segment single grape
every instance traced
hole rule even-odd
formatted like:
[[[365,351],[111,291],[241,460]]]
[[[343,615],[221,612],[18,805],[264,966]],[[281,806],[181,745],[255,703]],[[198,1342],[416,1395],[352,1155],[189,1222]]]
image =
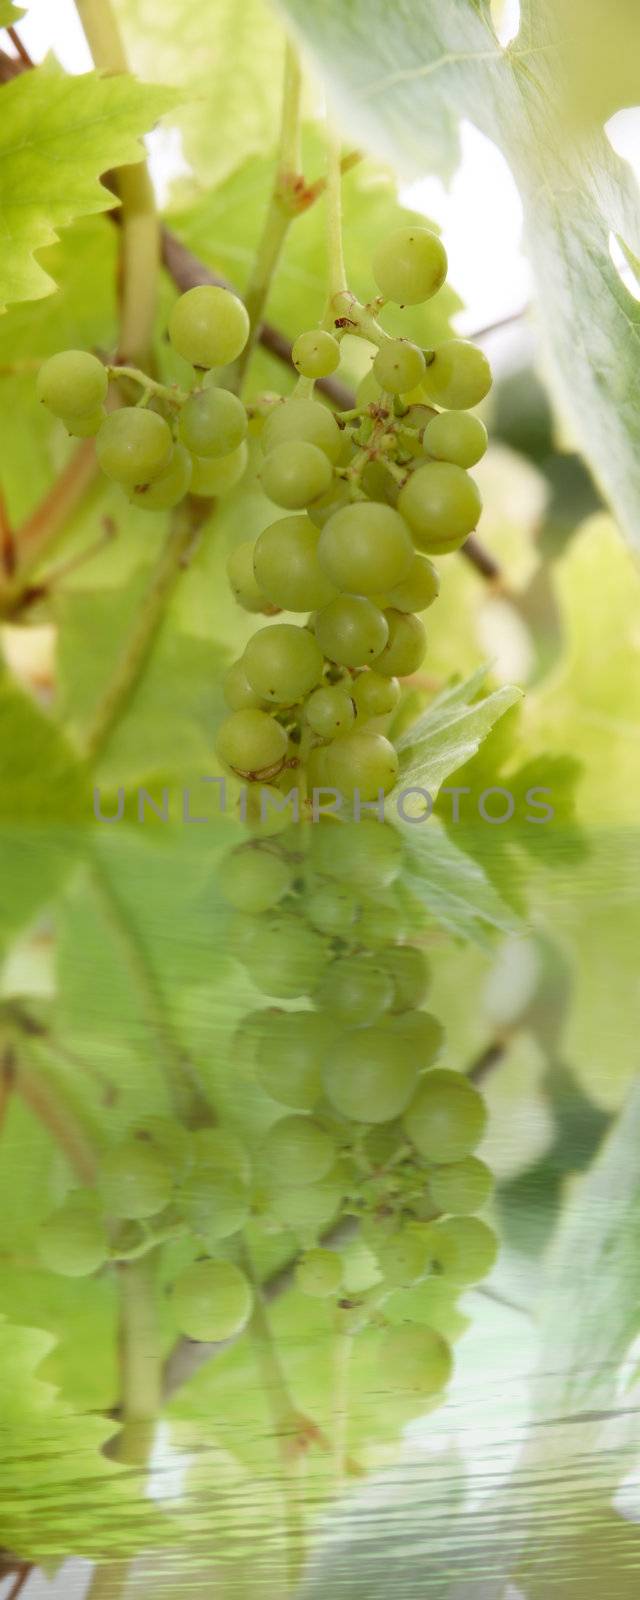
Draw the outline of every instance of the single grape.
[[[50,1216],[43,1224],[38,1239],[38,1254],[43,1266],[60,1276],[75,1278],[89,1276],[100,1268],[108,1257],[108,1241],[105,1226],[100,1216],[93,1209],[76,1204],[71,1195],[66,1204]]]
[[[174,1314],[178,1328],[188,1338],[202,1342],[216,1342],[231,1338],[241,1332],[250,1317],[252,1305],[252,1292],[246,1276],[236,1265],[227,1261],[202,1260],[196,1262],[180,1274],[174,1283],[171,1297]]]
[[[319,737],[327,740],[332,739],[347,731],[353,723],[356,715],[353,698],[346,690],[338,686],[329,686],[316,689],[305,704],[305,717],[310,726]]]
[[[379,243],[374,252],[372,265],[375,281],[383,296],[401,305],[413,305],[421,303],[432,297],[445,281],[448,265],[446,252],[440,239],[431,229],[409,226],[397,230]]]
[[[214,458],[208,457],[192,456],[191,494],[203,498],[216,497],[227,493],[237,485],[244,475],[248,461],[248,449],[246,439],[234,450],[227,455]]]
[[[270,525],[258,537],[253,552],[254,569],[257,583],[264,594],[276,605],[282,609],[307,612],[326,605],[335,595],[334,587],[320,565],[318,558],[319,533],[307,514],[301,514],[280,519]]]
[[[99,1181],[100,1190],[106,1209],[112,1217],[135,1220],[153,1216],[167,1205],[171,1197],[172,1185],[171,1165],[162,1152],[149,1143],[130,1138],[106,1153],[102,1160]]]
[[[246,411],[241,401],[227,389],[210,385],[190,396],[181,410],[178,426],[179,437],[189,451],[199,457],[224,457],[236,450],[246,437],[248,427]]]
[[[316,1012],[299,1010],[295,1011],[272,1011],[267,1013],[263,1032],[256,1051],[255,1066],[257,1080],[261,1086],[277,1103],[299,1111],[312,1111],[317,1104],[321,1091],[321,1063],[336,1031],[331,1019]]]
[[[222,862],[218,874],[218,884],[224,900],[235,909],[255,914],[271,909],[289,890],[291,882],[291,870],[284,858],[271,850],[244,844],[226,856]]]
[[[418,1009],[398,1014],[390,1020],[390,1024],[394,1030],[399,1032],[412,1044],[420,1072],[430,1067],[441,1052],[444,1042],[444,1030],[439,1020],[430,1013]]]
[[[268,1131],[261,1147],[262,1164],[267,1172],[275,1170],[282,1185],[304,1186],[318,1182],[327,1176],[335,1161],[335,1146],[330,1136],[317,1120],[301,1115],[289,1115],[274,1123]]]
[[[390,1009],[397,1014],[412,1010],[420,1006],[428,991],[430,979],[429,963],[425,954],[418,947],[406,945],[384,949],[381,958],[384,970],[390,978],[394,987],[393,1000]]]
[[[282,913],[262,923],[257,930],[257,940],[241,957],[252,981],[263,993],[279,998],[290,999],[313,992],[316,988],[327,957],[325,940],[314,930],[301,922],[299,918]]]
[[[419,1086],[413,1100],[406,1113],[404,1122],[407,1133],[421,1155],[430,1161],[443,1164],[460,1160],[474,1150],[483,1135],[487,1115],[484,1100],[474,1085],[459,1073],[436,1068],[426,1074]]]
[[[390,1121],[402,1114],[411,1099],[417,1076],[417,1067],[411,1047],[399,1036],[379,1025],[372,1025],[347,1033],[333,1044],[323,1067],[324,1088],[330,1102],[342,1116],[358,1122],[373,1123]]]
[[[219,1172],[203,1167],[187,1177],[176,1197],[176,1205],[195,1233],[214,1251],[220,1239],[227,1238],[238,1232],[244,1227],[249,1215],[249,1202],[246,1188],[237,1176],[227,1171]]]
[[[327,376],[334,372],[339,365],[340,355],[339,343],[332,334],[325,330],[318,329],[301,333],[293,344],[292,355],[293,364],[301,375],[314,379]]]
[[[357,793],[363,801],[374,801],[381,792],[386,795],[391,792],[397,780],[399,764],[397,752],[389,740],[383,735],[367,729],[356,730],[332,742],[327,748],[325,769],[328,787],[335,787],[342,796],[352,799]]]
[[[251,1161],[245,1146],[235,1133],[223,1126],[199,1128],[193,1132],[191,1139],[193,1162],[196,1169],[211,1170],[219,1174],[224,1173],[234,1176],[245,1188],[251,1181]],[[257,1033],[261,1033],[261,1026],[256,1020],[264,1014],[255,1012],[252,1016]]]
[[[337,1162],[320,1182],[304,1186],[278,1186],[277,1173],[270,1175],[270,1186],[267,1197],[267,1210],[277,1221],[303,1239],[314,1238],[333,1221],[343,1202],[345,1190],[341,1164]]]
[[[306,442],[323,451],[331,463],[336,463],[341,450],[342,434],[333,414],[327,407],[317,400],[291,398],[285,400],[270,411],[262,435],[262,445],[265,455],[280,445]]]
[[[492,1229],[478,1217],[465,1215],[452,1217],[437,1222],[431,1228],[431,1254],[433,1260],[447,1278],[461,1287],[478,1282],[490,1272],[495,1262],[498,1251],[497,1237]]]
[[[385,1284],[390,1288],[408,1287],[425,1276],[430,1260],[429,1245],[423,1229],[406,1226],[384,1236],[374,1244],[374,1252]]]
[[[156,413],[139,407],[123,407],[105,417],[96,438],[96,451],[99,464],[106,476],[127,487],[149,483],[169,466],[173,448],[171,433],[166,421]]]
[[[342,1263],[339,1255],[334,1251],[320,1247],[308,1250],[298,1261],[295,1271],[296,1286],[304,1293],[316,1298],[330,1298],[337,1294],[342,1282]]]
[[[174,349],[188,362],[199,369],[225,366],[236,359],[244,349],[250,330],[249,318],[245,306],[232,292],[222,287],[207,285],[199,285],[189,290],[175,302],[169,318],[169,335]]]
[[[321,651],[313,635],[307,630],[294,624],[279,623],[261,629],[248,641],[242,660],[244,671],[252,687],[265,701],[287,705],[294,703],[310,693],[322,676],[323,663]]]
[[[426,393],[435,403],[448,409],[465,410],[478,404],[488,393],[492,383],[491,365],[482,351],[468,340],[450,339],[437,347],[433,359],[427,365],[423,382]]]
[[[311,865],[316,872],[350,885],[354,890],[377,896],[391,885],[399,875],[403,862],[403,846],[399,833],[388,823],[381,823],[371,818],[365,818],[359,823],[328,819],[312,828],[309,845]]]
[[[234,712],[224,720],[220,728],[216,744],[217,753],[223,763],[239,776],[255,780],[271,777],[281,770],[287,754],[288,744],[286,732],[272,715],[257,708],[248,708]]]
[[[224,676],[222,684],[225,702],[229,709],[233,711],[249,708],[264,708],[264,703],[251,687],[245,673],[241,660],[232,664]]]
[[[455,1215],[466,1215],[482,1209],[490,1197],[493,1187],[493,1177],[487,1165],[477,1157],[470,1155],[457,1162],[435,1167],[429,1175],[429,1187],[434,1200],[441,1211]]]
[[[422,664],[426,650],[426,631],[419,617],[412,613],[397,611],[391,608],[383,612],[388,626],[388,642],[376,660],[376,672],[383,675],[406,677],[417,671]]]
[[[327,576],[337,589],[357,595],[369,595],[383,591],[407,577],[414,558],[413,545],[403,518],[389,506],[373,502],[359,502],[337,511],[324,526],[318,542],[318,559]]]
[[[64,420],[90,416],[103,406],[108,390],[108,375],[102,363],[93,355],[85,351],[70,350],[58,353],[47,359],[39,369],[36,381],[37,397],[52,414]]]
[[[418,346],[404,339],[388,339],[379,349],[373,362],[373,372],[382,389],[393,394],[406,393],[419,385],[425,375],[425,358]]]
[[[265,494],[276,504],[286,509],[302,509],[327,492],[332,482],[332,466],[323,451],[316,446],[303,440],[294,440],[273,447],[263,462],[259,475]]]
[[[316,637],[321,650],[332,662],[351,667],[363,666],[376,659],[384,648],[388,637],[388,624],[382,612],[366,597],[352,594],[340,594],[318,613],[316,621]]]
[[[189,491],[192,477],[192,464],[191,457],[181,444],[177,443],[173,447],[168,464],[151,482],[133,488],[129,495],[130,503],[148,511],[159,511],[171,508],[179,503]]]
[[[375,670],[368,670],[359,675],[352,686],[352,694],[359,721],[366,721],[390,714],[396,709],[400,698],[400,685],[395,677],[380,676]]]
[[[382,1370],[386,1375],[393,1374],[394,1385],[400,1390],[418,1394],[425,1398],[430,1398],[440,1393],[450,1380],[453,1368],[453,1359],[449,1345],[434,1329],[407,1322],[391,1328],[385,1333],[379,1353]]]
[[[64,423],[68,434],[73,437],[87,438],[96,436],[107,414],[104,407],[100,407],[95,411],[81,417],[65,416],[61,419]]]
[[[436,568],[428,558],[422,555],[414,554],[412,565],[405,579],[393,588],[387,591],[386,605],[397,611],[406,612],[420,612],[429,607],[438,598],[440,587],[439,575]]]
[[[338,958],[326,968],[319,985],[312,998],[320,1013],[324,1010],[338,1021],[353,1026],[377,1021],[390,1007],[393,997],[393,985],[387,973],[376,960],[366,954]]]
[[[416,544],[427,554],[445,553],[458,548],[476,526],[482,509],[482,500],[476,484],[466,471],[455,464],[433,461],[417,469],[408,480],[400,492],[398,506],[410,527]]]
[[[253,614],[269,612],[272,608],[271,603],[257,581],[254,570],[254,548],[252,540],[244,540],[231,551],[227,559],[226,567],[228,580],[236,601],[246,611]]]
[[[453,411],[436,414],[427,425],[423,437],[424,448],[430,456],[466,468],[472,467],[481,459],[487,448],[487,431],[483,422],[478,417],[462,412]]]
[[[310,890],[305,897],[304,906],[306,918],[315,929],[329,938],[348,939],[351,935],[359,914],[359,905],[350,888],[332,883],[326,883]]]

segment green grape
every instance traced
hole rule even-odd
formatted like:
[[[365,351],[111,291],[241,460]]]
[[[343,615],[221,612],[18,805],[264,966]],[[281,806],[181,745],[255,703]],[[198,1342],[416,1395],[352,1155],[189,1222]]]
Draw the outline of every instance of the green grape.
[[[482,500],[476,484],[466,471],[454,464],[435,461],[427,464],[413,473],[401,490],[398,503],[399,509],[411,528],[415,542],[427,554],[445,553],[458,548],[476,526],[482,510]]]
[[[428,990],[430,978],[430,970],[428,960],[422,951],[414,946],[406,945],[385,949],[381,956],[383,966],[394,986],[393,1000],[390,1009],[397,1014],[417,1008],[423,1001]]]
[[[430,1263],[430,1254],[428,1241],[424,1230],[415,1226],[405,1226],[383,1237],[374,1244],[374,1252],[385,1284],[394,1289],[410,1286],[424,1277]]]
[[[38,1255],[43,1266],[62,1277],[77,1278],[89,1276],[100,1268],[108,1257],[108,1240],[104,1224],[98,1213],[90,1207],[77,1203],[72,1194],[64,1205],[43,1223],[38,1240]]]
[[[178,443],[173,448],[168,464],[151,482],[134,488],[129,495],[130,502],[141,509],[151,511],[159,511],[171,508],[179,503],[189,491],[192,477],[192,459],[182,445]]]
[[[449,1280],[462,1287],[478,1282],[490,1272],[495,1262],[498,1251],[497,1237],[492,1229],[478,1217],[465,1215],[448,1218],[431,1225],[431,1258]]]
[[[145,1118],[135,1131],[137,1139],[148,1140],[171,1166],[174,1178],[180,1178],[186,1171],[191,1161],[191,1142],[189,1132],[181,1123],[173,1119],[152,1115]]]
[[[313,996],[313,1001],[320,1011],[326,1010],[338,1022],[356,1026],[367,1022],[373,1023],[389,1009],[393,998],[393,985],[386,971],[369,955],[355,955],[337,959],[327,967]]]
[[[453,1359],[449,1345],[434,1329],[406,1322],[391,1328],[385,1333],[379,1353],[382,1370],[387,1376],[392,1372],[394,1384],[399,1390],[418,1394],[425,1398],[430,1398],[439,1394],[449,1382],[453,1368]]]
[[[382,675],[406,677],[417,671],[423,662],[426,649],[426,631],[419,617],[410,612],[405,613],[391,608],[384,612],[388,628],[388,642],[376,660],[376,671]]]
[[[261,629],[248,641],[242,660],[244,670],[252,688],[267,702],[288,705],[304,698],[315,687],[322,675],[323,663],[321,651],[313,635],[307,630],[294,624],[279,623]]]
[[[69,350],[57,353],[44,362],[38,372],[36,383],[37,397],[52,414],[64,420],[90,416],[102,407],[108,392],[108,375],[102,363],[89,352]]]
[[[431,298],[445,281],[448,264],[446,252],[440,239],[431,229],[409,226],[397,230],[379,243],[374,252],[372,265],[375,281],[382,295],[400,305],[417,305]]]
[[[236,486],[245,474],[248,461],[248,449],[246,439],[234,450],[227,455],[215,458],[209,457],[192,456],[192,465],[191,494],[201,498],[206,498],[224,495]]]
[[[247,1190],[237,1176],[227,1171],[218,1172],[203,1167],[190,1175],[182,1185],[176,1198],[177,1207],[192,1228],[205,1242],[208,1248],[214,1250],[221,1239],[227,1238],[241,1230],[248,1219],[249,1205]]]
[[[249,318],[245,307],[236,295],[221,286],[201,285],[189,290],[176,301],[170,314],[168,326],[170,340],[177,353],[193,366],[199,368],[222,367],[235,360],[245,347],[250,329]]]
[[[359,502],[337,511],[324,526],[318,544],[318,559],[327,576],[337,589],[357,595],[370,595],[387,589],[408,576],[414,557],[413,545],[405,523],[400,515],[389,506],[373,502]]]
[[[330,375],[338,367],[340,359],[340,346],[335,337],[326,330],[318,329],[304,332],[298,336],[293,345],[292,354],[293,364],[298,372],[305,377],[316,379]]]
[[[234,711],[250,708],[264,708],[264,703],[251,687],[248,681],[241,659],[232,665],[224,676],[222,684],[225,701],[230,710]]]
[[[455,1215],[466,1215],[482,1209],[490,1197],[493,1187],[493,1177],[487,1165],[477,1157],[470,1155],[460,1161],[437,1167],[429,1174],[429,1187],[435,1203],[441,1211]]]
[[[318,874],[336,878],[356,890],[375,896],[391,886],[401,871],[404,853],[400,834],[388,823],[381,823],[371,818],[366,818],[359,823],[328,819],[312,828],[309,848],[311,865]]]
[[[372,669],[358,676],[352,686],[352,695],[359,721],[365,721],[390,714],[396,709],[400,698],[400,686],[396,678],[382,676]]]
[[[305,1186],[291,1186],[277,1187],[275,1177],[273,1190],[268,1191],[266,1203],[269,1214],[299,1237],[304,1239],[315,1238],[332,1222],[343,1204],[345,1189],[342,1165],[339,1161],[330,1170],[324,1179],[319,1182]]]
[[[261,1148],[262,1162],[266,1172],[276,1174],[279,1185],[304,1187],[320,1181],[326,1177],[335,1161],[335,1147],[333,1141],[321,1124],[310,1117],[299,1115],[289,1115],[272,1124],[266,1135]]]
[[[311,1111],[317,1103],[321,1090],[321,1062],[335,1034],[335,1027],[330,1018],[313,1011],[273,1011],[266,1014],[264,1030],[256,1052],[256,1076],[260,1085],[277,1103],[299,1111]]]
[[[423,437],[424,448],[430,456],[468,468],[476,464],[487,450],[487,431],[484,424],[478,417],[462,412],[453,411],[436,414],[427,425]]]
[[[252,1291],[246,1276],[236,1265],[227,1261],[203,1260],[196,1262],[180,1274],[174,1283],[171,1298],[176,1324],[183,1335],[198,1342],[219,1342],[233,1337],[242,1331],[250,1316],[252,1307]]]
[[[398,776],[399,762],[395,748],[385,736],[364,728],[342,736],[327,746],[325,768],[328,787],[335,787],[342,796],[351,799],[358,794],[362,802],[376,800],[380,793],[389,794],[394,787]]]
[[[332,883],[320,885],[307,894],[304,903],[304,908],[307,919],[315,929],[330,938],[348,939],[351,935],[359,913],[359,905],[353,894],[348,888]]]
[[[105,417],[96,438],[96,450],[99,464],[106,476],[127,487],[132,487],[150,482],[169,466],[173,448],[171,433],[166,421],[155,412],[135,407],[123,407]]]
[[[319,737],[329,740],[348,730],[355,720],[354,700],[346,690],[338,686],[329,686],[316,689],[305,704],[305,717],[311,728]]]
[[[106,416],[105,407],[100,407],[95,411],[81,417],[67,416],[61,418],[65,425],[68,434],[73,437],[86,438],[96,436]]]
[[[399,497],[399,486],[389,469],[388,464],[382,459],[374,459],[367,462],[361,474],[360,483],[368,499],[376,503],[385,503],[395,508]]]
[[[318,613],[316,621],[316,638],[324,654],[332,661],[348,667],[364,666],[376,659],[384,648],[388,637],[388,625],[382,612],[366,597],[352,594],[340,594]]]
[[[195,1130],[191,1137],[192,1157],[196,1169],[211,1169],[220,1174],[224,1173],[236,1177],[245,1188],[251,1181],[251,1161],[245,1146],[235,1133],[224,1127],[206,1127]],[[261,1036],[263,1012],[252,1013],[251,1020],[257,1033]]]
[[[273,603],[282,609],[307,612],[326,605],[336,592],[323,570],[318,560],[319,533],[306,513],[280,519],[270,525],[259,535],[254,548],[253,557],[256,580],[262,591]]]
[[[379,950],[406,938],[408,933],[407,920],[405,910],[391,891],[377,893],[375,900],[371,899],[363,903],[357,929],[358,941],[362,946]]]
[[[417,387],[425,376],[425,358],[418,346],[404,339],[387,339],[378,351],[373,362],[373,372],[382,389],[392,394],[405,393]]]
[[[338,1294],[342,1281],[342,1263],[339,1255],[334,1251],[319,1246],[305,1252],[296,1265],[295,1274],[296,1285],[304,1294],[317,1298],[329,1298]]]
[[[405,579],[386,593],[386,604],[399,612],[419,612],[429,607],[438,598],[440,587],[439,576],[437,570],[429,559],[422,555],[414,554],[412,565]]]
[[[295,917],[281,914],[258,927],[256,942],[243,952],[242,959],[254,984],[264,993],[279,998],[292,999],[315,989],[326,961],[326,944],[322,937]]]
[[[487,1115],[484,1100],[474,1085],[459,1073],[437,1068],[428,1072],[420,1084],[413,1100],[406,1113],[404,1122],[407,1133],[421,1155],[431,1162],[444,1164],[461,1159],[472,1152],[479,1142],[484,1131]]]
[[[492,376],[489,362],[481,350],[469,341],[457,339],[450,339],[437,347],[433,359],[427,365],[423,382],[426,393],[437,404],[452,410],[465,410],[478,404],[488,393],[492,383]]]
[[[172,1183],[171,1166],[165,1155],[149,1143],[132,1138],[107,1152],[102,1159],[99,1182],[100,1189],[106,1209],[112,1217],[135,1220],[153,1216],[163,1209],[171,1199]]]
[[[221,725],[216,743],[216,751],[222,762],[239,776],[255,780],[271,777],[281,770],[287,754],[288,744],[286,732],[272,715],[257,708],[248,707],[231,713]]]
[[[254,570],[254,548],[252,540],[246,540],[235,546],[228,556],[226,566],[228,580],[236,601],[247,612],[255,614],[269,612],[272,608],[268,598],[257,582]]]
[[[327,521],[340,509],[351,502],[348,484],[344,479],[334,477],[328,491],[322,495],[309,507],[308,514],[312,522],[318,529],[322,529]]]
[[[264,461],[259,475],[265,494],[276,504],[291,510],[302,509],[327,492],[332,482],[332,466],[323,451],[316,446],[303,440],[295,440],[273,447]]]
[[[424,1070],[432,1066],[442,1049],[444,1041],[444,1030],[439,1020],[430,1013],[418,1010],[398,1014],[391,1020],[394,1031],[400,1032],[413,1046],[420,1071]]]
[[[181,410],[178,426],[179,437],[186,448],[193,454],[202,458],[227,456],[236,450],[246,437],[248,427],[246,411],[241,401],[227,389],[211,385],[190,396]]]
[[[262,444],[265,455],[281,445],[302,442],[310,444],[323,451],[331,463],[335,463],[340,453],[342,442],[342,434],[333,413],[318,400],[287,398],[269,412],[262,436]]]
[[[372,1025],[347,1033],[333,1044],[323,1068],[323,1081],[328,1100],[343,1117],[360,1122],[373,1123],[390,1121],[401,1115],[409,1103],[415,1086],[417,1071],[413,1050],[401,1037],[379,1025]]]
[[[235,909],[255,914],[268,910],[275,906],[289,890],[291,883],[291,869],[285,860],[271,850],[249,845],[243,845],[225,857],[219,869],[218,883],[223,899]]]

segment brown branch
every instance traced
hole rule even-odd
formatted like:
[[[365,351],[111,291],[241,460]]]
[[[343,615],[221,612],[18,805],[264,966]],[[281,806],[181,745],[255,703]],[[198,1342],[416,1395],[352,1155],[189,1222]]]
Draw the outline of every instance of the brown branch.
[[[16,564],[16,549],[13,531],[10,524],[5,498],[0,488],[0,561],[8,578],[12,578]]]
[[[486,580],[496,584],[501,582],[503,576],[501,568],[493,556],[481,542],[475,534],[471,534],[461,548],[460,552],[465,558],[479,573]]]
[[[30,570],[37,564],[43,552],[63,529],[68,517],[74,512],[97,475],[98,467],[93,441],[87,441],[76,450],[72,458],[35,509],[14,534],[20,566]]]
[[[11,56],[6,52],[0,50],[0,84],[4,84],[9,82],[26,70],[28,70],[27,65],[19,56]]]
[[[476,1085],[483,1083],[493,1069],[502,1059],[506,1051],[508,1041],[506,1037],[494,1039],[479,1055],[474,1061],[466,1075]]]
[[[28,51],[24,45],[15,27],[11,26],[6,29],[8,34],[17,52],[19,57],[25,68],[33,68],[35,64]]]

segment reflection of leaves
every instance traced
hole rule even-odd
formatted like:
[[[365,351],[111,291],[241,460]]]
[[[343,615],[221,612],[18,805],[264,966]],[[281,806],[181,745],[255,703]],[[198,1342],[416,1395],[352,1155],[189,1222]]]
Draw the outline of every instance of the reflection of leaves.
[[[404,875],[407,886],[435,920],[456,937],[487,943],[490,930],[513,931],[519,924],[509,905],[502,899],[479,865],[458,849],[452,840],[434,823],[423,825],[401,825],[405,846],[405,862]]]

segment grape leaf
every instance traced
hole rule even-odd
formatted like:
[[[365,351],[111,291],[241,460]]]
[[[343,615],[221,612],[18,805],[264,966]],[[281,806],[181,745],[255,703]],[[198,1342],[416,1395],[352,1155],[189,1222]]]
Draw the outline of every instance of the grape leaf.
[[[0,0],[0,29],[12,27],[18,24],[23,13],[14,6],[11,0]]]
[[[426,792],[434,801],[445,778],[472,757],[493,726],[521,697],[521,692],[517,687],[505,686],[480,699],[479,693],[486,676],[486,668],[481,668],[467,680],[444,691],[398,741],[400,760],[398,790],[405,792],[413,787]],[[425,813],[425,799],[413,797],[403,800],[403,807],[407,814],[415,817]]]
[[[592,129],[572,141],[564,114],[563,81],[566,60],[558,42],[554,0],[531,0],[522,7],[520,33],[505,51],[496,40],[487,0],[444,0],[435,8],[410,0],[399,11],[382,0],[353,0],[347,8],[338,0],[280,0],[324,76],[331,99],[348,135],[409,176],[450,175],[457,158],[458,119],[466,116],[501,147],[510,164],[523,199],[527,244],[557,392],[603,491],[632,543],[640,544],[640,462],[637,449],[637,418],[640,399],[640,305],[621,281],[608,250],[611,233],[634,255],[640,255],[638,192],[630,170],[613,152],[603,131]]]
[[[139,139],[178,98],[174,91],[143,85],[124,75],[104,78],[94,73],[70,78],[50,62],[34,71],[21,74],[2,88],[2,128],[0,132],[0,235],[3,245],[0,262],[0,305],[45,296],[54,288],[52,278],[36,258],[36,252],[56,241],[57,231],[78,217],[105,211],[117,204],[115,197],[99,180],[104,170],[139,161],[144,153]]]
[[[88,788],[85,774],[61,732],[17,686],[6,671],[0,667],[0,749],[3,755],[0,770],[0,820],[18,823],[87,820]]]

